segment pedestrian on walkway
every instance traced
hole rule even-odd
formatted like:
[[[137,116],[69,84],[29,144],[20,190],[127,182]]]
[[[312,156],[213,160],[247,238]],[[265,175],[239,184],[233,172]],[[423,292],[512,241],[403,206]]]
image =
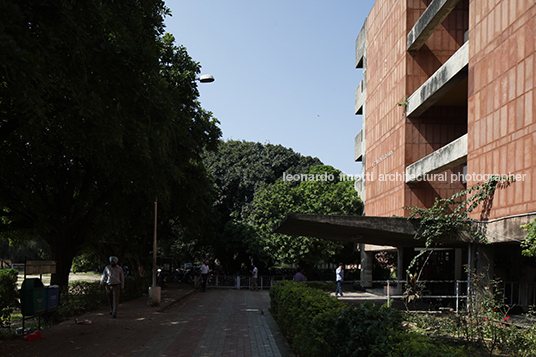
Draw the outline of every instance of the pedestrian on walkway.
[[[113,318],[117,318],[117,308],[119,303],[120,293],[122,291],[124,291],[124,282],[125,284],[123,269],[117,264],[119,259],[115,256],[110,256],[109,258],[110,264],[106,266],[101,277],[100,284],[101,289],[105,285],[106,292],[111,309],[110,314]]]
[[[293,280],[293,281],[298,282],[303,282],[307,281],[307,277],[304,274],[304,270],[303,268],[299,268],[297,273],[294,275]]]
[[[202,279],[202,291],[205,292],[206,290],[206,285],[208,277],[209,271],[210,273],[209,264],[208,266],[209,262],[207,259],[201,266],[200,269],[200,275]]]
[[[344,274],[343,263],[339,263],[339,267],[336,270],[336,278],[337,288],[335,294],[336,297],[339,293],[341,297],[343,296],[342,291],[342,283],[344,279]]]
[[[253,291],[257,291],[258,289],[258,270],[254,263],[253,265],[252,263],[253,268],[252,273],[252,281],[253,285],[252,289]]]

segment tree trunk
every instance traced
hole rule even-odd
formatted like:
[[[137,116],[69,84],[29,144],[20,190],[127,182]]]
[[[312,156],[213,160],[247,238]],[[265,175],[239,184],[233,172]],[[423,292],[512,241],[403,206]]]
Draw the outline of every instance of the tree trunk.
[[[60,251],[53,249],[52,252],[53,259],[56,261],[56,273],[52,274],[51,281],[50,285],[57,285],[61,287],[68,286],[70,272],[75,254],[69,252],[69,249],[60,249]]]
[[[62,234],[64,235],[59,235],[44,237],[50,246],[52,258],[56,263],[56,273],[52,274],[51,279],[51,285],[58,285],[60,288],[68,286],[70,270],[71,270],[73,260],[79,250],[71,240],[67,238],[68,234]]]

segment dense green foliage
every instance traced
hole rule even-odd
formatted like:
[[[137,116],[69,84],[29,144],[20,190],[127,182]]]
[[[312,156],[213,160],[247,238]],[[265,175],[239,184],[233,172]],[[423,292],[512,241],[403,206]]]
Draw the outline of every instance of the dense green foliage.
[[[463,349],[447,345],[441,341],[406,331],[402,324],[404,315],[399,311],[386,306],[377,307],[371,301],[358,306],[346,304],[320,290],[312,288],[307,284],[288,281],[282,281],[270,288],[271,311],[279,326],[289,341],[293,350],[298,356],[321,357],[409,357],[417,356],[428,357],[457,357],[466,355]]]
[[[320,290],[310,288],[305,284],[286,281],[274,286],[270,289],[271,305],[271,310],[282,331],[288,338],[294,351],[297,355],[310,357],[321,356],[325,357],[336,356],[385,356],[388,349],[387,343],[390,335],[398,331],[402,331],[401,314],[396,310],[384,306],[380,308],[369,303],[355,307],[351,307]]]
[[[100,287],[100,282],[96,281],[91,282],[85,281],[77,281],[70,283],[68,287],[60,288],[60,299],[61,303],[56,312],[51,315],[55,322],[60,322],[74,316],[80,315],[84,313],[98,309],[107,304],[108,302],[104,289]],[[120,296],[120,301],[123,302],[142,297],[141,292],[145,292],[150,284],[149,279],[135,279],[127,276],[125,285],[125,289]]]
[[[163,20],[168,11],[162,0],[87,2],[70,0],[48,1],[32,0],[23,2],[11,0],[0,2],[0,39],[3,45],[0,63],[0,167],[0,234],[13,239],[42,237],[50,246],[52,257],[57,263],[57,272],[53,277],[53,283],[66,286],[73,258],[90,243],[93,249],[107,247],[102,256],[112,253],[119,256],[138,255],[133,261],[140,264],[150,248],[153,202],[158,197],[163,221],[172,217],[186,225],[202,226],[203,219],[208,216],[211,202],[210,186],[200,154],[214,148],[221,133],[214,118],[199,105],[196,81],[201,66],[192,60],[184,48],[173,46],[173,36],[163,34]]]
[[[241,141],[219,141],[217,152],[207,152],[203,160],[213,179],[215,191],[212,215],[204,219],[205,225],[210,229],[203,232],[194,232],[179,226],[172,227],[173,238],[165,248],[166,253],[180,261],[202,261],[208,258],[218,260],[222,269],[227,272],[233,273],[248,269],[252,260],[261,265],[269,259],[258,244],[257,233],[253,227],[243,220],[248,206],[252,201],[256,191],[279,180],[285,172],[294,172],[308,171],[312,166],[322,164],[317,158],[305,157],[284,146]]]
[[[337,285],[335,281],[328,282],[314,281],[307,281],[303,283],[310,288],[315,289],[321,290],[327,292],[332,292],[336,290]]]
[[[468,217],[471,213],[480,206],[482,210],[481,214],[484,218],[489,212],[496,189],[510,184],[514,179],[510,177],[491,176],[488,181],[461,191],[446,199],[436,199],[431,208],[411,207],[404,208],[411,211],[408,220],[419,219],[419,227],[414,238],[422,240],[427,249],[423,249],[411,262],[407,270],[410,281],[409,289],[406,293],[407,296],[415,296],[418,292],[416,288],[422,272],[426,264],[426,260],[417,273],[412,271],[418,259],[425,255],[429,257],[435,247],[441,245],[442,240],[451,239],[457,235],[464,236],[466,241],[486,243],[486,237]]]
[[[510,314],[511,306],[506,305],[504,301],[504,291],[501,285],[500,281],[488,278],[485,274],[473,274],[471,278],[471,288],[473,292],[470,298],[467,310],[456,313],[452,312],[439,315],[417,314],[408,313],[405,319],[414,329],[414,333],[426,334],[427,336],[441,338],[446,336],[459,345],[463,345],[472,350],[479,356],[483,355],[490,356],[494,355],[509,356],[536,356],[536,326],[528,326],[520,320],[515,321]],[[533,314],[527,314],[525,318],[530,318]]]
[[[341,242],[329,241],[312,237],[296,237],[271,232],[286,216],[292,213],[338,215],[361,215],[363,210],[363,204],[353,186],[353,181],[340,181],[340,171],[324,164],[311,168],[306,175],[316,179],[298,182],[280,181],[257,192],[249,212],[249,222],[256,227],[261,239],[258,243],[273,260],[299,264],[307,269],[311,270],[312,265],[328,261],[335,255],[345,250],[352,252],[351,246],[345,245]],[[322,175],[330,179],[320,179]]]
[[[523,249],[522,253],[523,255],[532,257],[536,256],[536,218],[532,222],[522,226],[527,232],[525,239],[521,244],[522,249]]]
[[[0,327],[9,327],[11,319],[11,314],[14,308],[16,308],[18,305],[17,281],[18,271],[14,269],[1,269],[0,272]]]
[[[320,290],[309,288],[305,284],[288,281],[282,281],[277,285],[271,286],[270,293],[271,312],[283,333],[289,341],[294,351],[300,355],[309,356],[313,357],[317,355],[322,355],[321,351],[326,351],[329,347],[323,337],[323,329],[326,325],[320,324],[324,321],[319,317],[328,314],[333,310],[337,311],[344,308],[345,304],[331,297],[324,292]],[[318,350],[319,354],[310,355],[310,351]]]
[[[467,356],[467,352],[463,349],[454,346],[450,346],[422,335],[414,333],[401,333],[390,338],[388,351],[385,357],[462,357]]]
[[[311,167],[323,164],[318,158],[306,157],[280,145],[266,144],[242,141],[229,140],[220,142],[217,152],[210,152],[206,154],[205,163],[213,176],[218,190],[219,197],[216,203],[219,211],[234,218],[240,218],[246,204],[252,202],[256,191],[267,184],[272,184],[281,179],[284,173],[295,173],[308,172]]]

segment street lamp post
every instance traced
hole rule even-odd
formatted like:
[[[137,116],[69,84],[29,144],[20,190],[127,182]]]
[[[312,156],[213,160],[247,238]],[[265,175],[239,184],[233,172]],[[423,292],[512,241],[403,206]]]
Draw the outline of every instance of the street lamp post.
[[[157,200],[155,200],[154,206],[155,211],[154,220],[154,227],[153,250],[153,265],[152,280],[152,284],[149,288],[149,297],[148,306],[158,306],[161,301],[161,287],[157,285],[156,279],[157,271]]]
[[[153,266],[152,285],[149,289],[149,297],[148,306],[158,306],[161,301],[161,288],[157,283],[157,200],[155,200],[154,232],[153,245]],[[205,74],[195,79],[201,83],[210,83],[215,81],[214,77],[209,74]]]

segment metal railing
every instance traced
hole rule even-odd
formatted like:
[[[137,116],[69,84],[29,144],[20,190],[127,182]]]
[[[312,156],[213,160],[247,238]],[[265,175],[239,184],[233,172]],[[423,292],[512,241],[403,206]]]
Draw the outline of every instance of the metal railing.
[[[474,298],[474,294],[471,289],[471,282],[466,280],[429,280],[421,282],[425,284],[424,294],[419,298],[424,299],[451,299],[454,305],[453,308],[458,313],[463,303],[466,307],[470,302],[468,298]],[[536,283],[507,282],[499,284],[499,289],[503,292],[505,304],[512,306],[517,305],[525,307],[536,305]],[[371,295],[358,296],[360,300],[381,300],[385,299],[388,302],[393,299],[405,299],[406,297],[403,293],[407,281],[387,280],[376,280],[368,282],[374,286],[365,290]],[[214,274],[209,277],[207,281],[207,287],[212,288],[237,289],[252,289],[252,279],[250,276],[230,275],[222,275]],[[258,276],[258,286],[259,290],[268,289],[279,281],[284,280],[292,280],[292,276],[282,275]],[[196,274],[193,285],[197,288],[201,287],[202,282],[200,276]],[[361,284],[361,281],[344,281],[345,286],[356,284]]]
[[[454,310],[459,313],[460,307],[460,303],[465,302],[466,307],[471,303],[470,299],[476,298],[474,288],[471,281],[463,280],[430,280],[420,282],[425,284],[424,293],[420,299],[452,299],[454,303]],[[496,298],[502,299],[505,305],[512,306],[520,306],[527,310],[531,306],[536,306],[536,283],[512,282],[506,282],[504,283],[499,283],[495,292]],[[366,289],[377,296],[371,297],[365,297],[362,299],[369,299],[373,300],[382,297],[387,301],[394,299],[405,299],[404,290],[406,281],[386,280],[368,282],[378,286],[383,287],[383,292],[377,288]]]
[[[420,281],[426,286],[422,289],[419,301],[430,299],[452,299],[454,304],[453,310],[458,312],[460,308],[460,302],[465,301],[466,305],[468,302],[468,298],[471,294],[469,287],[470,285],[467,280],[430,280],[426,281]],[[364,295],[359,297],[360,300],[384,300],[388,302],[395,299],[405,300],[406,296],[404,293],[407,281],[387,280],[377,280],[373,281],[369,281],[367,285],[372,285],[372,287],[363,289],[371,295]],[[353,282],[346,282],[346,284],[351,283],[361,284],[360,280]]]
[[[208,277],[206,286],[210,288],[238,289],[252,289],[253,285],[252,277],[248,276],[230,275],[221,275],[215,274]],[[279,281],[292,279],[292,276],[259,276],[257,281],[259,290],[268,289]],[[195,288],[201,287],[202,282],[201,278],[198,274],[194,279],[194,284]]]
[[[505,304],[512,306],[517,305],[527,307],[536,305],[536,283],[532,282],[504,282],[498,284],[499,289],[501,289],[504,295]]]

